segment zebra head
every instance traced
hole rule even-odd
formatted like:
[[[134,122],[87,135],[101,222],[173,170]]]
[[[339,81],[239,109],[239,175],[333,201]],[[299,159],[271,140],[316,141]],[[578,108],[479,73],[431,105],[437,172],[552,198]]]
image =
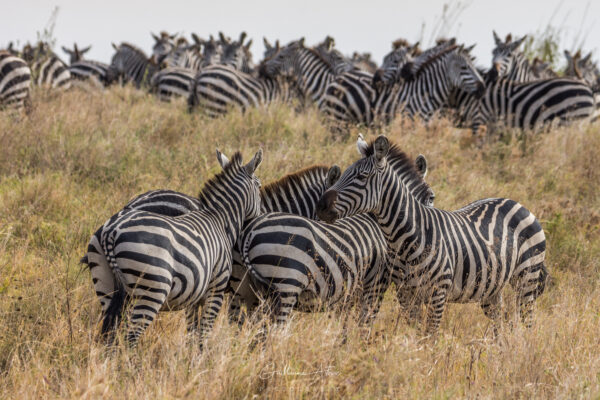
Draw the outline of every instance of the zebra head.
[[[595,63],[591,59],[591,53],[581,59],[581,52],[577,51],[573,56],[567,49],[564,53],[567,60],[567,66],[565,72],[565,76],[572,77],[584,82],[595,91],[600,90],[600,71]]]
[[[170,35],[165,32],[161,32],[161,36],[160,37],[152,33],[152,37],[154,38],[155,42],[153,46],[152,57],[156,64],[161,64],[164,59],[175,49],[175,45],[174,40],[177,35]]]
[[[498,78],[506,77],[515,65],[520,54],[516,51],[526,38],[526,36],[524,36],[520,39],[513,41],[511,35],[509,34],[504,42],[499,37],[494,30],[493,34],[496,46],[493,51],[492,66],[493,74]]]
[[[465,92],[474,94],[478,97],[484,94],[485,87],[484,82],[476,67],[474,65],[469,52],[472,47],[465,49],[461,46],[455,50],[450,52],[446,57],[446,73],[450,84],[451,90],[458,89],[464,90]]]
[[[272,57],[280,51],[280,45],[279,40],[276,40],[275,44],[273,45],[264,37],[263,36],[263,41],[265,49],[263,56],[264,61],[265,60],[269,59]]]
[[[225,199],[234,199],[235,203],[242,207],[246,221],[247,220],[258,217],[261,213],[261,205],[262,205],[260,193],[261,183],[254,173],[262,161],[262,149],[259,149],[252,159],[248,164],[243,165],[241,153],[236,152],[231,160],[218,150],[216,150],[217,160],[224,171],[209,181],[201,192],[200,203],[205,207],[210,208],[221,202]]]
[[[385,191],[389,186],[390,179],[397,178],[410,190],[418,201],[427,206],[433,206],[435,195],[424,180],[427,170],[427,162],[424,156],[420,155],[413,164],[397,146],[391,145],[386,137],[382,135],[369,145],[360,135],[357,144],[357,148],[362,158],[351,165],[320,199],[317,205],[317,216],[327,222],[333,222],[337,219],[365,212],[376,212],[381,206],[381,200]]]
[[[229,65],[238,70],[248,72],[253,69],[252,60],[252,55],[250,51],[250,48],[252,44],[252,40],[245,44],[244,43],[246,36],[246,32],[241,32],[239,40],[228,43],[223,46],[223,51],[221,55],[221,63],[225,65]]]
[[[203,59],[202,66],[215,65],[220,63],[222,59],[223,47],[220,41],[215,40],[211,34],[210,38],[207,42],[206,40],[202,42],[203,46],[203,52],[202,57]]]
[[[83,54],[84,54],[90,50],[91,46],[81,49],[80,50],[75,42],[74,45],[73,50],[71,50],[63,46],[62,50],[70,56],[70,64],[83,60]]]
[[[278,51],[268,60],[264,60],[261,69],[261,73],[266,76],[272,78],[279,75],[290,77],[294,76],[296,58],[299,51],[304,48],[304,38],[299,39],[301,40],[294,41],[285,46]]]
[[[414,45],[417,47],[412,47],[405,41],[398,40],[394,42],[394,49],[384,57],[381,67],[376,70],[372,81],[374,86],[379,87],[386,85],[394,84],[400,77],[400,72],[405,64],[413,60],[413,50],[418,48],[418,43]]]

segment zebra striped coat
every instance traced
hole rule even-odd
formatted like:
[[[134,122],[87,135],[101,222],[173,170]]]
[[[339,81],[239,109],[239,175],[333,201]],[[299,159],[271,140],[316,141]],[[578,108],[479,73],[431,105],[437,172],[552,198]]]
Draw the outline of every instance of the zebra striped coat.
[[[228,66],[212,66],[204,69],[197,75],[192,83],[192,88],[188,101],[188,105],[191,110],[198,106],[204,112],[213,118],[224,114],[233,108],[244,111],[251,107],[265,106],[275,101],[289,101],[296,93],[292,85],[284,77],[278,76],[273,78],[262,76],[257,78]]]
[[[437,331],[447,302],[480,302],[485,314],[495,321],[499,320],[503,289],[509,282],[517,294],[521,317],[530,326],[533,303],[544,290],[547,274],[545,263],[545,235],[539,222],[530,212],[517,202],[507,199],[486,199],[477,201],[457,211],[447,211],[425,206],[417,201],[393,172],[388,163],[397,153],[395,146],[391,147],[385,136],[380,136],[365,152],[365,157],[356,162],[343,173],[341,178],[327,191],[319,205],[318,216],[328,221],[362,212],[373,212],[395,253],[394,266],[403,272],[406,293],[412,292],[414,301],[429,303],[427,331],[432,334]]]
[[[72,78],[69,69],[56,55],[51,54],[48,56],[43,56],[36,60],[31,65],[31,70],[34,81],[37,86],[55,89],[61,89],[65,90],[70,88],[72,83]]]
[[[161,310],[172,310],[185,309],[188,320],[188,330],[195,330],[197,326],[198,306],[203,305],[200,333],[203,338],[212,328],[213,322],[221,307],[231,272],[232,249],[245,221],[260,215],[259,181],[253,174],[263,158],[260,150],[247,165],[241,165],[241,153],[236,153],[230,161],[217,151],[217,157],[224,170],[206,183],[200,197],[201,209],[178,217],[170,217],[145,211],[135,210],[124,213],[103,232],[101,245],[114,277],[115,292],[104,317],[103,333],[108,334],[112,332],[125,306],[132,303],[132,309],[129,321],[127,338],[130,343],[134,343]]]
[[[189,68],[173,67],[168,67],[159,71],[152,76],[150,83],[152,91],[157,94],[160,100],[164,101],[168,101],[175,97],[181,97],[188,99],[190,95],[195,76],[196,76],[197,72]]]
[[[20,109],[27,106],[30,101],[31,71],[26,62],[20,58],[13,55],[7,51],[0,51],[0,108],[9,107],[9,108]]]
[[[483,80],[473,65],[468,51],[453,44],[448,45],[444,43],[441,51],[425,52],[415,59],[415,62],[410,62],[405,65],[402,70],[404,82],[398,85],[385,85],[378,93],[373,107],[374,119],[383,123],[388,123],[400,112],[412,118],[417,116],[426,121],[446,106],[454,90],[460,88],[469,93],[473,93],[478,96],[483,92],[484,88]]]
[[[118,79],[122,79],[123,83],[132,82],[138,88],[149,84],[152,77],[158,70],[158,66],[153,59],[148,58],[144,52],[135,46],[128,43],[122,43],[120,46],[112,45],[116,51],[111,60],[109,81],[113,81]]]
[[[293,307],[305,311],[314,311],[333,305],[347,307],[355,304],[358,298],[362,301],[360,321],[366,324],[376,316],[384,293],[390,282],[390,277],[398,284],[398,274],[391,275],[388,266],[388,248],[386,239],[376,220],[371,215],[365,214],[342,219],[330,225],[301,216],[275,212],[264,214],[248,224],[238,243],[243,261],[249,271],[258,291],[275,303],[272,316],[280,323],[286,322]],[[434,195],[422,178],[426,172],[426,163],[422,156],[416,159],[421,169],[418,173],[414,164],[404,155],[391,163],[393,170],[423,204],[432,204]],[[335,182],[340,173],[332,168],[328,177],[328,186]],[[360,137],[357,144],[360,150],[367,143]]]

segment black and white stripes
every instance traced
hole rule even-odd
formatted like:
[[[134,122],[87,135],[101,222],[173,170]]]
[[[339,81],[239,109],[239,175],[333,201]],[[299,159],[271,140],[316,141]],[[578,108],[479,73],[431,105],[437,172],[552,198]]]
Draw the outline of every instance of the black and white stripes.
[[[7,51],[0,51],[0,108],[8,108],[21,109],[28,105],[30,99],[31,77],[31,72],[25,61],[20,58],[13,55]]]

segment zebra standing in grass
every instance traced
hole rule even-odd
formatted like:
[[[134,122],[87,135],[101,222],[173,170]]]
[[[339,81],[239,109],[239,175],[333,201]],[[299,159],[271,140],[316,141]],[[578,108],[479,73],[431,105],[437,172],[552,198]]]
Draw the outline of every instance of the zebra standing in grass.
[[[285,102],[298,95],[297,90],[292,82],[279,71],[271,69],[269,74],[259,73],[259,77],[255,77],[237,70],[229,66],[212,66],[204,69],[195,77],[188,102],[189,109],[193,110],[197,106],[209,116],[216,117],[224,114],[233,108],[243,111],[251,107],[265,106],[275,101]],[[261,64],[260,69],[264,70],[267,60]]]
[[[367,324],[376,316],[381,301],[391,279],[398,285],[400,276],[388,269],[388,248],[386,239],[376,220],[367,214],[346,218],[333,225],[328,225],[305,216],[270,211],[250,222],[246,227],[238,243],[242,259],[251,273],[254,284],[263,295],[273,301],[272,316],[279,323],[285,323],[294,307],[306,312],[320,310],[324,307],[336,304],[343,307],[354,305],[359,298],[362,302],[360,321]],[[424,180],[426,172],[426,162],[422,156],[417,158],[418,168],[403,154],[390,164],[396,175],[407,185],[419,201],[426,205],[433,205],[433,193]],[[331,186],[339,176],[339,169],[332,168],[329,172],[327,186]],[[367,145],[360,136],[357,144],[360,149]],[[400,287],[399,298],[404,298]],[[317,211],[312,207],[311,214]]]
[[[427,333],[433,334],[437,332],[447,302],[479,302],[485,314],[495,322],[499,321],[503,287],[508,283],[516,290],[520,315],[525,325],[530,326],[534,302],[544,289],[548,273],[545,266],[545,236],[539,221],[519,203],[508,199],[486,199],[477,201],[456,211],[446,211],[424,206],[410,192],[388,165],[396,152],[385,136],[380,136],[366,149],[364,157],[349,167],[323,197],[318,206],[318,217],[332,222],[340,218],[364,212],[374,213],[395,254],[395,267],[403,271],[405,291],[418,303],[428,303]]]
[[[26,62],[22,59],[13,55],[8,51],[0,51],[0,108],[15,108],[13,109],[29,108],[30,102],[31,71]]]
[[[132,210],[147,211],[171,217],[178,216],[202,209],[202,205],[198,198],[170,190],[152,190],[136,197],[126,204],[124,208],[112,217],[92,235],[86,253],[81,262],[88,265],[97,296],[99,297],[104,315],[114,292],[113,276],[101,246],[101,241],[105,231],[111,228],[122,215]],[[328,187],[326,179],[330,168],[316,165],[287,175],[279,180],[269,184],[262,188],[260,193],[262,207],[260,212],[271,212],[278,211],[296,214],[315,219],[316,202]],[[258,306],[258,300],[245,277],[246,269],[241,265],[239,253],[234,249],[234,261],[230,284],[231,290],[234,294],[234,298],[230,305],[230,319],[240,321],[240,306],[245,303],[249,312]]]
[[[399,113],[405,114],[412,118],[417,116],[426,121],[439,112],[447,105],[453,91],[459,88],[478,97],[483,93],[484,85],[482,78],[473,64],[468,50],[451,42],[445,42],[430,51],[424,52],[413,61],[406,63],[402,69],[401,74],[404,81],[400,84],[385,85],[378,93],[373,108],[374,115],[373,119],[387,124]]]
[[[51,51],[48,45],[40,41],[35,48],[26,45],[23,51],[23,59],[30,65],[33,81],[37,86],[46,87],[54,89],[61,89],[65,90],[70,88],[72,81],[70,71],[63,61]]]
[[[262,160],[262,150],[246,165],[242,165],[241,154],[237,152],[230,161],[217,150],[217,158],[224,170],[207,182],[200,196],[201,209],[178,217],[170,217],[146,211],[132,210],[122,215],[103,232],[101,245],[114,277],[114,292],[104,318],[102,333],[112,335],[125,307],[132,306],[128,317],[127,338],[129,343],[134,344],[160,311],[185,309],[188,322],[188,331],[194,331],[198,324],[198,306],[202,305],[202,318],[200,322],[200,333],[202,340],[212,328],[215,319],[221,307],[231,272],[232,249],[245,221],[260,215],[259,180],[253,175]]]
[[[112,58],[110,68],[110,74],[109,81],[118,78],[122,79],[123,83],[132,82],[138,89],[149,84],[152,77],[159,69],[153,58],[148,58],[144,52],[135,46],[128,43],[123,43],[118,46],[111,44],[116,51]]]
[[[104,87],[109,84],[108,75],[109,65],[101,62],[83,59],[83,55],[90,50],[91,46],[89,46],[83,49],[79,49],[76,42],[71,50],[63,46],[62,50],[70,56],[70,64],[68,68],[74,83],[84,81],[92,81],[96,87]]]

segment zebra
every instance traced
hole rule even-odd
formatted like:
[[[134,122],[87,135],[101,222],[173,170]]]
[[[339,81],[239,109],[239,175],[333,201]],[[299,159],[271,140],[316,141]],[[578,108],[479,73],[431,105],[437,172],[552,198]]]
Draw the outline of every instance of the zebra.
[[[161,101],[169,101],[175,97],[178,97],[188,99],[192,90],[192,86],[197,72],[189,68],[173,67],[169,67],[160,70],[152,76],[150,83],[151,89],[154,93],[156,93]]]
[[[493,79],[498,79],[505,78],[510,81],[519,82],[527,82],[534,81],[539,79],[535,71],[523,53],[517,51],[518,47],[526,40],[527,36],[523,37],[512,42],[512,37],[509,33],[504,43],[493,30],[493,35],[496,46],[493,51],[492,68],[490,71]]]
[[[332,66],[335,75],[339,75],[352,70],[357,69],[351,60],[347,59],[342,53],[335,48],[335,42],[334,38],[330,36],[326,36],[322,42],[313,47],[313,48],[328,64]]]
[[[94,83],[94,85],[101,88],[110,84],[108,79],[109,73],[109,65],[101,62],[83,59],[83,55],[91,49],[91,45],[80,50],[75,42],[72,50],[63,46],[62,50],[69,55],[70,59],[69,71],[73,80],[74,85],[82,81],[90,81]]]
[[[30,101],[31,71],[26,62],[22,59],[14,55],[8,51],[0,50],[0,108],[26,109],[30,109]]]
[[[533,71],[534,75],[537,79],[544,79],[557,78],[558,74],[552,69],[551,63],[542,60],[538,57],[535,57],[532,62],[531,67]]]
[[[373,107],[373,120],[388,123],[400,112],[412,118],[419,117],[425,121],[429,120],[447,105],[454,90],[461,89],[478,97],[484,92],[484,83],[478,71],[473,65],[469,52],[470,49],[459,46],[450,41],[441,44],[415,58],[413,62],[407,62],[401,70],[403,80],[401,84],[386,85],[378,91]]]
[[[114,293],[104,316],[102,332],[111,344],[114,338],[114,330],[125,307],[130,308],[127,331],[127,340],[132,346],[160,311],[186,309],[188,332],[196,331],[198,324],[198,306],[202,305],[202,317],[200,323],[200,338],[204,339],[210,330],[221,307],[232,269],[232,249],[245,221],[257,217],[260,212],[259,179],[253,174],[263,159],[261,149],[248,164],[242,166],[242,157],[238,151],[230,160],[217,150],[217,159],[224,170],[208,181],[200,194],[201,209],[178,217],[170,217],[146,211],[132,210],[123,214],[102,232],[101,247],[113,273]]]
[[[351,57],[350,61],[355,68],[374,74],[378,68],[377,63],[373,61],[371,53],[367,52],[360,53],[358,52],[354,52]]]
[[[318,108],[324,96],[327,86],[334,80],[337,75],[335,67],[328,58],[323,56],[318,51],[304,47],[304,37],[299,40],[294,41],[285,46],[269,60],[263,61],[263,73],[267,76],[274,76],[282,71],[292,74],[298,88],[305,99],[309,99],[317,104]]]
[[[245,45],[244,42],[247,36],[246,32],[242,32],[238,40],[225,44],[223,50],[221,64],[231,66],[236,69],[248,74],[253,74],[255,67],[252,60],[252,56],[250,49],[253,40],[249,40]]]
[[[158,66],[153,58],[148,58],[142,50],[131,44],[125,42],[117,46],[113,43],[112,45],[116,52],[111,59],[109,80],[113,80],[119,77],[124,83],[128,82],[132,82],[138,89],[149,84],[152,77],[158,70]]]
[[[391,274],[387,267],[388,261],[388,245],[383,232],[372,215],[366,214],[349,217],[331,225],[298,215],[276,212],[262,215],[248,224],[238,242],[242,259],[249,271],[254,284],[258,291],[275,303],[271,315],[278,324],[285,324],[293,308],[308,311],[320,310],[325,306],[338,305],[345,307],[355,304],[358,298],[362,301],[360,316],[361,323],[369,323],[377,314],[383,295],[391,280],[399,284],[398,274]],[[417,158],[417,163],[425,167],[425,172],[418,168],[404,155],[396,160],[392,167],[398,177],[410,187],[413,194],[424,204],[431,205],[433,201],[432,192],[424,180],[426,165],[424,157]],[[331,169],[328,176],[328,186],[333,185],[339,176],[339,170]],[[360,135],[357,145],[359,149],[366,144]]]
[[[132,210],[146,211],[172,217],[178,216],[203,209],[199,199],[176,191],[159,189],[150,191],[137,196],[125,205],[122,210],[115,214],[91,236],[86,253],[80,262],[89,266],[96,293],[100,301],[103,314],[105,314],[114,290],[112,273],[102,249],[101,242],[104,232],[112,226],[124,214]],[[326,179],[330,168],[322,165],[315,165],[287,175],[280,179],[264,186],[260,192],[262,208],[261,212],[281,211],[300,215],[314,219],[317,201],[327,188]],[[241,313],[240,306],[245,303],[249,312],[258,306],[258,299],[254,294],[245,275],[247,270],[242,266],[240,257],[236,247],[233,252],[233,267],[230,282],[230,289],[234,294],[234,298],[230,305],[230,319],[241,323]]]
[[[398,39],[392,43],[392,51],[384,56],[382,64],[373,74],[373,86],[378,89],[385,85],[389,85],[401,81],[400,72],[405,64],[411,61],[413,61],[414,57],[419,56],[421,53],[418,42],[412,45],[407,41],[403,39]]]
[[[285,102],[298,95],[294,83],[280,73],[274,73],[272,69],[270,74],[260,73],[258,77],[247,74],[228,66],[220,66],[205,67],[194,79],[188,101],[188,107],[191,112],[198,105],[209,117],[216,117],[224,114],[233,108],[244,111],[250,107],[265,106],[275,101]],[[265,61],[259,67],[263,71]]]
[[[158,36],[153,33],[151,35],[155,42],[152,49],[152,58],[155,64],[160,65],[164,60],[176,47],[175,42],[176,35],[170,35],[164,31]]]
[[[66,90],[70,88],[72,81],[70,71],[64,62],[55,54],[54,54],[46,43],[40,42],[35,48],[27,44],[23,51],[23,58],[30,66],[32,79],[35,85],[49,88]]]
[[[331,222],[355,214],[369,212],[374,213],[394,253],[394,268],[402,271],[405,293],[412,293],[411,298],[420,303],[429,303],[426,333],[437,334],[446,302],[479,302],[485,314],[494,321],[495,329],[499,321],[503,287],[508,283],[516,290],[521,320],[527,326],[531,326],[534,301],[543,293],[548,274],[545,264],[546,241],[543,229],[534,215],[519,203],[510,199],[494,198],[479,200],[453,212],[425,206],[414,197],[389,166],[397,151],[382,134],[364,151],[364,157],[351,165],[323,196],[318,205],[318,218]]]
[[[592,89],[596,93],[600,92],[600,70],[596,64],[591,61],[592,52],[582,58],[580,51],[576,52],[575,54],[571,54],[567,49],[564,53],[567,60],[567,65],[564,76],[580,80],[588,84]]]
[[[220,42],[215,40],[211,34],[208,41],[200,39],[196,34],[192,34],[193,39],[197,44],[201,44],[203,49],[202,56],[202,61],[201,68],[213,65],[219,65],[222,59],[223,50],[223,46]]]

